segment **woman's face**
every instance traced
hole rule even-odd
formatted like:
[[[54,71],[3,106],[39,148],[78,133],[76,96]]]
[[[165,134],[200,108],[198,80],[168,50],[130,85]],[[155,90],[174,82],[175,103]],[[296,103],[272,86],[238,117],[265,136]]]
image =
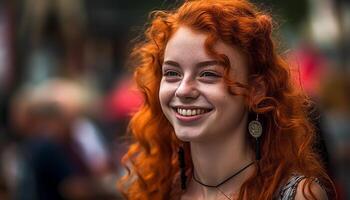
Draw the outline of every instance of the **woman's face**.
[[[224,67],[220,65],[210,56],[206,53],[204,44],[207,37],[205,34],[194,32],[189,28],[182,26],[176,32],[170,39],[166,46],[162,68],[163,74],[160,85],[159,97],[162,109],[165,115],[173,127],[178,138],[183,141],[197,142],[204,141],[210,141],[219,137],[221,138],[228,134],[233,134],[239,127],[246,126],[247,120],[247,111],[245,107],[243,96],[234,95],[230,94],[224,81]],[[241,83],[247,83],[247,68],[244,57],[238,50],[219,41],[214,47],[217,53],[226,55],[229,59],[231,64],[230,73],[230,78]]]

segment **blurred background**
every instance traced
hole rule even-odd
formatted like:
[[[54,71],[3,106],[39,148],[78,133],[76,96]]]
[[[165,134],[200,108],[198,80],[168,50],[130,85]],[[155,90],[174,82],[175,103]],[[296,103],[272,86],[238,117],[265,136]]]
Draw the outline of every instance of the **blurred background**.
[[[37,200],[76,199],[121,199],[114,183],[123,172],[120,163],[120,158],[126,148],[125,138],[126,126],[131,114],[138,108],[142,101],[131,80],[131,71],[127,68],[126,59],[135,38],[142,33],[148,14],[151,10],[168,8],[181,2],[170,0],[135,1],[107,0],[0,0],[0,199]],[[315,103],[311,117],[318,128],[320,140],[317,146],[334,181],[341,199],[350,199],[350,20],[350,2],[346,0],[254,0],[262,7],[272,13],[277,20],[279,31],[276,36],[282,54],[289,60],[298,81]]]

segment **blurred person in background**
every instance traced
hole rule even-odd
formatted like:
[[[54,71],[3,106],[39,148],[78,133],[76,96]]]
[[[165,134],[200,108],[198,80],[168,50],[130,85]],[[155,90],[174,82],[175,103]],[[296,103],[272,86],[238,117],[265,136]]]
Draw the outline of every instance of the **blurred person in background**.
[[[320,99],[324,116],[322,127],[327,134],[326,136],[328,148],[331,155],[331,162],[334,169],[334,173],[341,196],[342,199],[348,199],[350,196],[350,169],[349,171],[350,162],[350,98],[349,94],[350,88],[350,80],[348,74],[339,74],[339,72],[332,71],[327,75],[327,79],[322,84]]]
[[[45,101],[39,98],[35,98],[37,109],[32,109],[33,104],[29,105],[34,114],[26,112],[26,116],[31,115],[32,120],[37,119],[39,127],[47,126],[51,129],[55,129],[64,125],[69,126],[69,131],[50,131],[33,131],[41,139],[46,135],[62,135],[58,137],[50,137],[46,140],[40,142],[51,142],[70,143],[74,142],[77,148],[70,149],[72,145],[63,145],[69,153],[64,155],[64,159],[70,156],[69,152],[78,149],[79,166],[93,175],[104,181],[103,185],[110,189],[109,191],[115,195],[114,171],[118,163],[111,160],[111,151],[116,149],[118,156],[121,151],[120,145],[116,138],[125,130],[125,124],[115,126],[109,131],[106,127],[106,118],[101,117],[104,108],[102,104],[91,109],[95,113],[87,117],[85,111],[80,110],[76,111],[70,103],[73,97],[60,87],[45,86],[51,82],[52,78],[63,77],[77,80],[88,85],[89,91],[97,89],[101,92],[107,92],[110,77],[119,78],[118,74],[111,73],[111,69],[115,63],[115,40],[107,39],[100,35],[100,30],[93,28],[87,29],[85,1],[55,0],[46,1],[38,0],[17,1],[18,9],[18,44],[17,55],[18,75],[18,88],[27,85],[35,86],[28,88],[29,92],[24,96],[22,102],[33,95],[38,90],[46,90],[37,96],[45,97]],[[15,161],[6,164],[6,172],[13,171],[11,166],[15,165],[19,168],[27,168],[28,172],[32,169],[24,163],[20,162],[16,163],[20,158],[22,154],[16,154],[16,149],[10,154],[6,154],[4,158]],[[28,144],[28,139],[32,137],[32,127],[22,129],[19,134],[25,138],[22,142]],[[13,185],[18,185],[15,180],[24,173],[11,172],[7,181]],[[31,180],[35,178],[29,176],[36,173],[26,173],[26,180]],[[125,115],[121,118],[116,118],[117,122],[129,119]],[[97,124],[105,126],[101,134]],[[44,160],[44,155],[37,153],[39,158]],[[26,187],[30,191],[35,191],[36,188]],[[122,52],[123,48],[118,47],[118,52]],[[28,116],[25,123],[30,125]],[[28,194],[26,198],[30,197],[29,193],[24,192],[20,194]],[[98,11],[93,8],[93,16]],[[59,103],[51,103],[57,101],[56,97],[60,99]],[[31,135],[26,139],[23,135]],[[54,134],[50,132],[58,132],[61,134]],[[66,99],[61,102],[63,96]],[[14,125],[11,129],[17,129]],[[106,142],[104,136],[108,136]],[[16,195],[16,192],[11,192]]]
[[[85,15],[82,1],[52,0],[48,1],[36,0],[26,0],[22,2],[21,19],[19,29],[19,40],[24,48],[19,49],[20,56],[23,56],[23,64],[24,71],[22,79],[26,84],[36,84],[54,77],[58,75],[66,77],[76,78],[85,73],[86,69],[83,63],[83,51],[86,29]],[[32,51],[27,51],[29,49]]]
[[[16,131],[23,139],[19,152],[21,156],[18,160],[18,177],[9,177],[8,179],[17,179],[15,187],[13,190],[17,200],[18,199],[116,199],[117,195],[113,187],[109,186],[114,183],[104,179],[112,174],[109,155],[99,132],[93,123],[84,115],[85,99],[85,89],[72,81],[62,80],[51,80],[37,87],[29,88],[24,92],[20,93],[17,98],[13,101],[13,125],[16,126]]]
[[[174,10],[153,12],[143,41],[137,44],[133,52],[133,58],[138,61],[135,65],[135,79],[144,98],[144,103],[130,122],[131,143],[128,151],[122,159],[128,171],[119,184],[123,193],[127,199],[336,199],[334,185],[325,170],[318,151],[313,148],[317,138],[316,132],[308,116],[308,99],[292,81],[289,66],[277,52],[272,36],[273,23],[270,15],[260,10],[248,1],[204,1],[186,1]]]

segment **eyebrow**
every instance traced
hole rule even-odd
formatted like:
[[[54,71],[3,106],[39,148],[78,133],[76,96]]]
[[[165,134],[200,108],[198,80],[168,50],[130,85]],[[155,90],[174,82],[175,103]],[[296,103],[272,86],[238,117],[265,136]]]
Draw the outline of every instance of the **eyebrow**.
[[[203,61],[196,64],[196,67],[200,68],[209,66],[218,65],[219,63],[218,61],[214,60],[210,60],[206,61]],[[180,67],[180,64],[175,61],[169,60],[165,61],[164,62],[163,64],[164,64],[176,67]]]

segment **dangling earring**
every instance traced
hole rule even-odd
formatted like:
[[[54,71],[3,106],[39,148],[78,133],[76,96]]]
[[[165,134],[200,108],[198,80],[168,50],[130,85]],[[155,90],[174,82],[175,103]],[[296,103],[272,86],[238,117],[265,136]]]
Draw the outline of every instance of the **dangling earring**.
[[[180,170],[181,184],[181,189],[184,190],[186,189],[186,181],[187,179],[185,165],[185,154],[184,150],[182,146],[180,146],[178,152],[178,157]]]
[[[262,134],[262,124],[259,122],[258,117],[258,113],[256,116],[256,120],[253,120],[249,123],[248,128],[249,132],[256,140],[256,160],[260,160],[261,157],[260,152],[260,139],[259,139]]]

